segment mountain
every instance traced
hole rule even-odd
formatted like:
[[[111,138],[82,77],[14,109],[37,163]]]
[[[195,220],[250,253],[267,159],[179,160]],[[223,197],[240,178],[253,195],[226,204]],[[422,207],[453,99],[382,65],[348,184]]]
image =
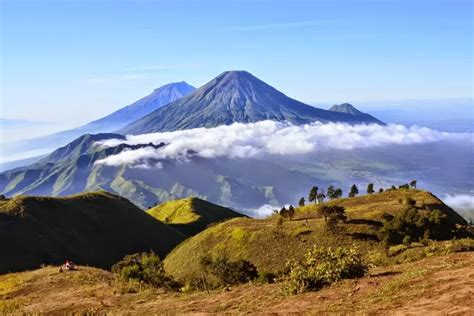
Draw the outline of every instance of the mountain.
[[[366,121],[369,122],[371,121],[375,123],[382,124],[382,122],[377,119],[369,114],[361,112],[352,105],[348,103],[342,103],[344,104],[334,105],[328,110],[339,113],[344,113],[352,116],[362,121]]]
[[[165,131],[170,131],[200,127],[213,127],[221,125],[227,125],[237,122],[249,123],[264,120],[287,121],[296,124],[310,123],[315,121],[326,122],[371,123],[384,124],[371,116],[356,116],[349,114],[315,108],[290,98],[246,71],[226,71],[189,95],[169,104],[118,130],[119,134],[140,134]]]
[[[208,225],[228,219],[238,217],[243,217],[245,216],[228,208],[220,206],[198,198],[186,198],[165,202],[148,210],[147,213],[159,220],[175,228],[188,236],[194,235],[202,231],[208,227]]]
[[[167,144],[146,144],[132,145],[122,144],[111,147],[95,146],[96,142],[111,139],[124,139],[123,135],[110,133],[108,134],[84,135],[64,146],[32,165],[18,168],[0,173],[0,192],[8,196],[23,194],[31,195],[62,196],[87,191],[106,190],[123,196],[144,209],[157,203],[180,198],[197,197],[227,206],[248,209],[253,209],[265,204],[273,204],[296,199],[298,192],[303,192],[314,182],[314,178],[269,161],[250,159],[206,159],[194,157],[185,163],[173,160],[162,160],[160,167],[111,166],[95,163],[99,160],[111,155],[117,154],[125,150],[142,148],[148,150],[169,145]]]
[[[149,95],[105,117],[89,123],[81,128],[88,130],[81,133],[97,133],[110,132],[120,128],[134,121],[143,117],[159,108],[183,97],[197,89],[183,81],[181,82],[171,83],[160,87],[156,89]]]
[[[19,153],[24,153],[24,158],[41,155],[50,152],[56,148],[64,145],[78,137],[84,134],[106,133],[119,129],[132,122],[167,104],[191,93],[195,88],[184,82],[171,83],[154,90],[151,94],[111,114],[82,126],[72,129],[63,131],[45,136],[39,137],[13,142],[6,143],[2,145],[3,156],[14,152],[17,157]]]
[[[2,260],[0,260],[0,273],[36,268],[43,264],[59,264],[69,259],[79,264],[108,268],[127,254],[152,250],[163,257],[185,238],[183,234],[155,219],[138,208],[124,198],[105,192],[94,192],[61,198],[22,196],[0,201],[0,248],[2,252]]]

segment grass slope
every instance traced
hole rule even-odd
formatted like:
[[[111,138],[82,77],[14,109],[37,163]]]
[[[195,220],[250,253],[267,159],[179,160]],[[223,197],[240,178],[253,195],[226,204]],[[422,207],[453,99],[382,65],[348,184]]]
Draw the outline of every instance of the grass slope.
[[[0,201],[0,248],[2,256],[0,263],[0,273],[35,268],[42,264],[60,263],[69,258],[77,263],[107,268],[119,260],[125,255],[141,251],[153,250],[158,254],[163,257],[185,238],[183,234],[155,219],[141,210],[124,198],[102,191],[103,192],[86,193],[62,198],[19,196],[7,201]]]
[[[208,225],[228,219],[238,217],[243,217],[243,215],[228,208],[223,207],[198,198],[186,198],[166,202],[159,205],[148,210],[147,213],[157,219],[174,227],[187,235],[194,235],[205,229]]]
[[[113,275],[109,272],[93,268],[78,266],[78,271],[59,273],[56,267],[48,267],[32,271],[0,275],[0,314],[152,314],[161,315],[188,314],[328,314],[401,314],[422,315],[435,314],[446,315],[450,314],[469,315],[474,313],[472,301],[472,289],[474,285],[474,252],[466,252],[430,257],[420,261],[379,268],[372,268],[368,276],[360,279],[342,281],[321,291],[292,296],[284,296],[280,293],[279,284],[248,284],[232,287],[228,291],[216,290],[209,293],[204,291],[188,293],[166,293],[159,289],[145,289],[138,291],[115,282]]]
[[[209,228],[182,243],[165,258],[164,262],[165,270],[179,280],[186,281],[200,275],[201,269],[199,262],[201,257],[205,255],[225,255],[232,259],[245,259],[250,261],[262,272],[280,273],[285,266],[286,261],[290,258],[301,259],[311,245],[328,246],[347,246],[356,245],[371,261],[384,252],[377,236],[377,231],[382,224],[381,219],[382,214],[386,212],[393,214],[402,210],[405,206],[397,201],[410,196],[419,204],[429,205],[433,209],[437,209],[448,215],[449,220],[465,225],[465,220],[429,192],[418,190],[397,190],[387,192],[353,198],[338,199],[327,203],[343,205],[347,210],[348,222],[339,225],[340,232],[336,234],[327,233],[324,220],[319,218],[316,213],[317,206],[313,204],[297,209],[295,217],[292,221],[286,221],[279,223],[277,215],[261,220],[246,218],[236,218]]]

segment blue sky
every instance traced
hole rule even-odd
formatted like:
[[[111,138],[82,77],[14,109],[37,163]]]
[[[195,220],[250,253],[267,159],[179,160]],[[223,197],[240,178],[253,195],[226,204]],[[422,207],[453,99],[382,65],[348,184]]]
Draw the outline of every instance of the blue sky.
[[[77,125],[109,113],[149,93],[155,88],[169,82],[184,80],[198,87],[225,70],[245,69],[292,97],[313,104],[344,102],[357,103],[376,100],[470,98],[473,92],[473,2],[469,0],[395,1],[184,1],[42,1],[2,0],[1,5],[1,117],[51,121],[62,121]]]

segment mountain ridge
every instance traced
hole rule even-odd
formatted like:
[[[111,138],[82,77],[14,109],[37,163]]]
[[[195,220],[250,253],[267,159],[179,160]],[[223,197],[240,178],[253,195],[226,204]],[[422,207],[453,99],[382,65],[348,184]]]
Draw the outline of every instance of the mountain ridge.
[[[39,156],[52,151],[56,148],[65,145],[84,134],[108,133],[118,129],[149,113],[158,108],[163,106],[184,96],[195,90],[195,88],[183,81],[164,85],[156,89],[150,94],[108,115],[78,127],[43,136],[36,137],[4,144],[2,149],[5,152],[13,152],[17,153],[22,152],[26,153],[30,151],[35,151],[35,156]]]
[[[221,125],[228,125],[236,122],[247,123],[265,120],[288,121],[294,124],[302,124],[317,121],[324,122],[368,123],[385,124],[371,116],[359,117],[345,113],[325,110],[313,107],[291,98],[246,71],[226,71],[210,81],[190,94],[163,107],[158,109],[118,130],[117,133],[124,134],[139,134],[187,129],[199,127],[215,127]]]

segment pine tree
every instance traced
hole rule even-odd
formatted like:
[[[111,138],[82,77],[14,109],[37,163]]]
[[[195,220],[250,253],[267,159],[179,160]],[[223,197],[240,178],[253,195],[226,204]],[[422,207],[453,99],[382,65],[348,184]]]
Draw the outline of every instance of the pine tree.
[[[329,199],[333,199],[334,197],[335,188],[332,185],[328,187],[327,192],[327,196]]]
[[[313,186],[310,191],[308,198],[308,201],[311,202],[316,202],[317,200],[318,192],[318,188],[317,186]]]
[[[298,203],[299,206],[301,207],[305,206],[305,198],[303,197],[301,197]]]
[[[374,191],[374,187],[373,183],[369,183],[367,187],[367,192],[368,194],[372,194],[376,191]]]
[[[288,217],[290,220],[291,221],[295,213],[294,207],[291,204],[288,209]]]
[[[323,191],[321,192],[317,195],[317,202],[319,203],[323,203],[325,198],[326,198],[326,196]]]
[[[359,193],[358,190],[357,186],[354,183],[351,188],[348,196],[350,197],[354,197]]]
[[[413,188],[416,188],[417,186],[417,180],[413,180],[410,182],[410,186]]]

